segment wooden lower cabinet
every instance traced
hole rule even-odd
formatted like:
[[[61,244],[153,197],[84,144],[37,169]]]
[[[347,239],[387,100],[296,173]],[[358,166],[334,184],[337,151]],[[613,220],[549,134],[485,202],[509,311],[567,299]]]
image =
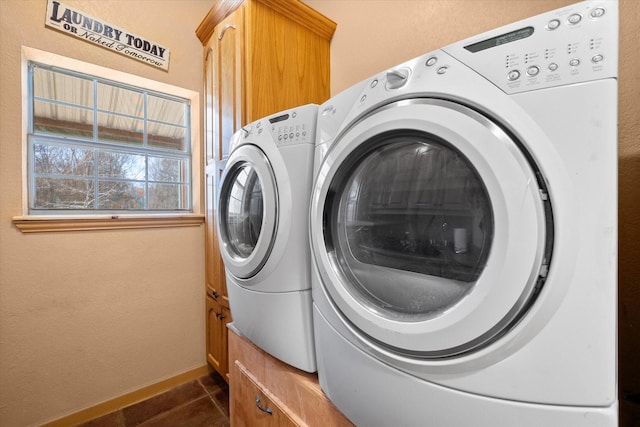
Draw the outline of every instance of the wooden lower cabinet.
[[[236,360],[232,369],[231,376],[234,380],[232,384],[234,397],[230,402],[232,415],[232,423],[234,427],[294,427],[300,425],[291,418],[282,407],[277,398],[256,379],[252,375],[242,363]]]
[[[294,426],[325,427],[353,427],[352,423],[336,408],[321,390],[317,375],[299,370],[271,356],[242,336],[231,325],[229,329],[229,362],[231,366],[230,379],[230,417],[232,427]]]
[[[206,341],[207,357],[207,362],[229,382],[228,343],[228,330],[227,325],[231,320],[230,309],[207,293],[206,300],[207,326],[207,337]]]

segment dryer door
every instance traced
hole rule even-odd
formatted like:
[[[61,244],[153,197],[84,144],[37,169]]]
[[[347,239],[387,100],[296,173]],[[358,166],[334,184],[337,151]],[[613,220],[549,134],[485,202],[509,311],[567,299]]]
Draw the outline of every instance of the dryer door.
[[[232,153],[227,162],[221,180],[221,186],[219,194],[218,235],[221,253],[227,272],[240,279],[248,279],[258,273],[269,257],[276,234],[277,214],[277,190],[272,167],[263,151],[255,145],[248,144],[240,147]]]
[[[540,289],[550,260],[553,235],[551,213],[545,186],[528,156],[514,140],[497,125],[475,111],[452,102],[424,99],[397,102],[374,112],[352,126],[335,141],[320,168],[312,198],[311,233],[313,251],[325,291],[345,322],[365,339],[398,353],[423,358],[443,358],[467,353],[492,342],[511,328],[526,312]]]

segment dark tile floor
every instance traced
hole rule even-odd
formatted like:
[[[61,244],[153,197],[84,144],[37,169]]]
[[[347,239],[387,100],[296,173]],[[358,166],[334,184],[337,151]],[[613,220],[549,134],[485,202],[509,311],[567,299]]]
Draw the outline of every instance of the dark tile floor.
[[[172,389],[164,393],[133,405],[81,424],[75,427],[130,427],[134,426],[151,427],[229,427],[229,393],[227,383],[216,372]]]

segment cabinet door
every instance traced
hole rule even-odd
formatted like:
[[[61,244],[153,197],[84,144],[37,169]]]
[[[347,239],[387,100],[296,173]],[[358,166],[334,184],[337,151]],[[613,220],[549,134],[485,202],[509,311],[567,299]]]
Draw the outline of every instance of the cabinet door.
[[[207,324],[207,338],[206,342],[208,363],[225,378],[228,378],[228,333],[226,325],[231,321],[230,313],[227,307],[222,305],[208,294],[206,298]]]
[[[206,284],[222,297],[222,303],[228,307],[224,267],[220,254],[216,231],[216,201],[218,193],[219,182],[229,150],[229,142],[234,132],[240,127],[242,113],[241,90],[242,86],[241,65],[242,25],[243,7],[239,9],[218,24],[207,46],[205,61],[205,90],[206,94],[205,107],[205,157],[206,249]]]
[[[268,390],[261,386],[242,363],[236,361],[233,367],[232,380],[230,388],[231,393],[230,400],[230,406],[231,424],[235,427],[294,427],[299,425],[276,403],[275,398]]]
[[[205,198],[205,277],[208,295],[226,295],[224,266],[219,251],[216,229],[216,201],[217,167],[214,132],[214,104],[216,84],[214,78],[214,45],[207,46],[205,58],[204,82],[205,98],[205,112],[204,116],[205,136],[204,146],[205,158],[205,180],[204,184]]]
[[[205,218],[205,274],[207,294],[221,300],[222,303],[228,306],[228,301],[226,289],[226,283],[224,265],[220,253],[218,242],[216,222],[216,203],[217,193],[216,189],[217,183],[217,170],[215,162],[211,159],[205,169],[205,203],[206,207]]]
[[[233,134],[240,128],[243,117],[243,99],[242,95],[243,85],[242,63],[243,25],[244,8],[241,6],[217,25],[213,36],[210,42],[213,49],[212,67],[214,84],[213,115],[213,124],[214,156],[217,161],[225,161],[229,154],[229,142]]]

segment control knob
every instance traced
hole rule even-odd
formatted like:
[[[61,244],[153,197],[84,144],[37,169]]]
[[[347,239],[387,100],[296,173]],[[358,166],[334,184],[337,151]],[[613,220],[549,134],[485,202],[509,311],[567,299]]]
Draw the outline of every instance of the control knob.
[[[406,68],[399,68],[401,69],[396,69],[388,71],[386,75],[387,80],[386,85],[387,89],[398,89],[402,87],[407,83],[410,73],[410,69]]]

